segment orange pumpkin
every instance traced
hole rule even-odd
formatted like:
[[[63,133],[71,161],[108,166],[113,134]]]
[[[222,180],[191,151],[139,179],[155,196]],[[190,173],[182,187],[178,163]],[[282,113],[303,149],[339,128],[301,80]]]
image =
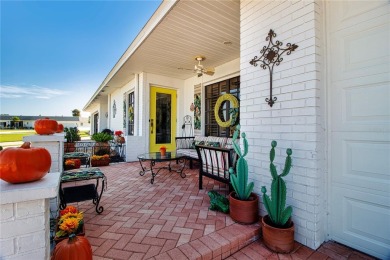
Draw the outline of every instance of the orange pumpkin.
[[[51,257],[51,260],[92,260],[92,249],[90,244],[88,240],[83,236],[77,236],[74,234],[70,234],[69,239],[65,239],[57,244],[55,248]]]
[[[58,125],[56,133],[60,133],[63,132],[64,128],[63,124],[58,124]]]
[[[48,172],[50,168],[51,164],[51,157],[49,152],[45,148],[37,147],[30,147],[30,142],[26,142],[20,147],[13,147],[5,149],[0,152],[0,179],[13,184],[19,183],[32,182],[40,179],[44,177]]]
[[[34,126],[34,128],[37,134],[42,135],[51,135],[57,132],[58,126],[58,124],[56,120],[48,119],[50,118],[46,118],[44,119],[40,119],[35,121]]]

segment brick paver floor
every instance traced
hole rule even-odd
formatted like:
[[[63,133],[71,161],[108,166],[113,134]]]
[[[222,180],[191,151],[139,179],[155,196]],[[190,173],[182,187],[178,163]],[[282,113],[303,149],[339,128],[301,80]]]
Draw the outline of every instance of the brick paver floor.
[[[226,185],[204,177],[203,190],[198,190],[198,169],[185,169],[186,178],[182,178],[174,171],[162,170],[155,179],[154,185],[150,183],[150,172],[143,176],[139,176],[140,166],[138,162],[112,164],[106,167],[100,167],[107,177],[107,189],[103,195],[100,205],[104,207],[104,212],[98,215],[90,200],[73,204],[84,212],[85,226],[85,233],[92,246],[94,259],[227,259],[354,259],[371,259],[370,257],[333,242],[324,243],[316,252],[298,243],[291,254],[285,255],[272,253],[264,246],[259,238],[260,230],[260,224],[248,225],[240,225],[232,221],[228,214],[208,210],[209,202],[208,191],[214,189],[223,194],[228,194]]]

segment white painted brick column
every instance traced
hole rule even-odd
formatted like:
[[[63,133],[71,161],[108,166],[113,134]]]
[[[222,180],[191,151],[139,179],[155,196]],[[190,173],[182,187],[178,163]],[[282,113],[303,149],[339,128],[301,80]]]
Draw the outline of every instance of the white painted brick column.
[[[249,169],[249,177],[255,184],[254,192],[261,194],[261,186],[266,186],[270,191],[271,179],[269,171],[269,154],[272,139],[277,141],[275,164],[279,172],[284,166],[286,148],[292,148],[293,152],[292,156],[293,166],[289,175],[285,179],[287,187],[287,205],[292,205],[293,211],[292,218],[295,224],[295,240],[314,249],[319,247],[325,239],[326,228],[326,165],[325,160],[326,156],[325,119],[325,101],[323,73],[324,69],[323,56],[324,39],[322,22],[324,13],[323,6],[323,1],[311,0],[299,1],[262,1],[240,0],[240,118],[241,130],[246,132],[249,145],[249,152],[247,157]],[[248,62],[256,56],[260,56],[260,50],[269,44],[266,38],[270,29],[274,30],[276,37],[274,43],[278,40],[282,42],[285,49],[287,43],[296,44],[300,46],[290,55],[284,54],[283,59],[279,66],[274,66],[273,77],[273,95],[278,98],[272,108],[264,100],[269,97],[270,89],[269,71],[263,69],[259,66],[255,67]],[[261,202],[261,214],[265,216],[266,212]]]
[[[52,163],[49,172],[63,172],[63,159],[64,151],[65,133],[59,133],[52,135],[38,135],[24,136],[23,139],[24,142],[31,142],[31,147],[42,147],[48,150],[51,156]],[[52,212],[57,211],[58,207],[58,198],[52,198],[50,201],[50,208]]]
[[[50,172],[63,172],[63,162],[64,144],[65,140],[64,133],[59,133],[52,135],[38,135],[24,136],[23,139],[24,142],[31,142],[31,147],[41,147],[46,148],[49,152],[51,156],[52,162]]]
[[[4,260],[11,259],[50,259],[50,220],[49,199],[57,196],[59,187],[59,182],[60,172],[48,174],[40,180],[34,182],[21,184],[10,184],[1,180],[0,181],[0,259]]]

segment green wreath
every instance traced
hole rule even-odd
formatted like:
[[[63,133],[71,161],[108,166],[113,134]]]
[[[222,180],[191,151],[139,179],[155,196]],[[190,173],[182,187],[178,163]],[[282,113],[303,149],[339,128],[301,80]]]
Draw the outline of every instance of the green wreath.
[[[219,97],[215,105],[214,112],[217,123],[222,127],[229,127],[235,125],[237,119],[238,113],[239,103],[236,97],[231,94],[223,94],[223,95]],[[229,120],[224,122],[219,116],[219,110],[221,106],[224,101],[230,101],[232,109],[231,107],[229,111],[231,115]]]

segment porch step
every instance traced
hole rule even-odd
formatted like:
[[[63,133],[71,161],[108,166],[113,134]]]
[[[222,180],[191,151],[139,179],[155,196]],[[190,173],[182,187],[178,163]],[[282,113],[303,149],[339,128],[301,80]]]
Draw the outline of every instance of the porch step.
[[[259,239],[261,230],[261,223],[259,222],[251,225],[243,225],[235,223],[224,228],[187,243],[179,246],[156,256],[152,259],[160,260],[165,259],[195,259],[199,260],[201,259],[205,260],[214,259],[224,259],[235,253],[246,246]]]

